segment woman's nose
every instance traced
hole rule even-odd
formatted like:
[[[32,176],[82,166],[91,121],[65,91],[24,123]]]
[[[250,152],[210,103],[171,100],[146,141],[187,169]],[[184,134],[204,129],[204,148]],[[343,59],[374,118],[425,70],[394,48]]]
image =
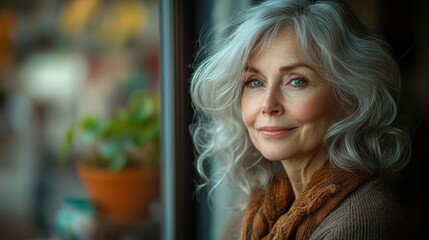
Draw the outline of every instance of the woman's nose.
[[[262,113],[266,115],[280,115],[284,113],[284,108],[282,102],[282,95],[280,92],[276,91],[267,91],[262,103]]]

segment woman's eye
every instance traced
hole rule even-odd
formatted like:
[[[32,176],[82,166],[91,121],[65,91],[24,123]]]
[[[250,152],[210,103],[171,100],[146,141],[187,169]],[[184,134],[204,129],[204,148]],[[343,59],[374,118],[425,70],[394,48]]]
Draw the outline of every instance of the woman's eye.
[[[247,86],[253,88],[261,87],[263,86],[263,82],[257,79],[249,79],[249,80],[245,82],[245,86]]]
[[[307,82],[305,79],[301,78],[294,78],[296,79],[292,79],[290,82],[290,84],[294,87],[302,87],[306,86]]]

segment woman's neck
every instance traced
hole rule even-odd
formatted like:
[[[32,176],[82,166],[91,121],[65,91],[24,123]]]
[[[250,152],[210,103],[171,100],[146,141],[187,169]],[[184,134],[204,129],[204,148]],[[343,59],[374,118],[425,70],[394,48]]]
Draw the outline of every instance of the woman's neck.
[[[298,158],[283,160],[282,163],[290,182],[296,199],[299,196],[305,189],[309,183],[313,174],[318,170],[325,164],[327,157],[326,151],[318,151],[313,154]]]

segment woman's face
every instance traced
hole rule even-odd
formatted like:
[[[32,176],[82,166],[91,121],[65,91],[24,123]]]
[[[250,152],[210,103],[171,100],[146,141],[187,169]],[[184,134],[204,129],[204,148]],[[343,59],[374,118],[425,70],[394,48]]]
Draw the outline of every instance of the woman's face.
[[[326,155],[322,145],[323,139],[330,125],[339,118],[341,110],[334,97],[333,93],[326,80],[321,77],[316,70],[307,64],[300,52],[293,28],[287,28],[278,34],[276,38],[266,47],[250,58],[245,69],[244,88],[241,101],[242,117],[254,145],[262,154],[266,158],[270,160],[309,159],[322,153]]]

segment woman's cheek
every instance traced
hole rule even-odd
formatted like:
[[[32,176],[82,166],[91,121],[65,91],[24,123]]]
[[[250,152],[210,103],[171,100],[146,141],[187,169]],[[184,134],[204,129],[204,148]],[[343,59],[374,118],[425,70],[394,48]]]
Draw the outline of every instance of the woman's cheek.
[[[333,113],[336,109],[335,105],[330,95],[322,94],[317,94],[311,97],[295,102],[294,107],[290,107],[289,110],[295,112],[290,114],[296,117],[294,118],[303,123],[313,122],[319,120],[326,120],[332,118],[334,118]]]

